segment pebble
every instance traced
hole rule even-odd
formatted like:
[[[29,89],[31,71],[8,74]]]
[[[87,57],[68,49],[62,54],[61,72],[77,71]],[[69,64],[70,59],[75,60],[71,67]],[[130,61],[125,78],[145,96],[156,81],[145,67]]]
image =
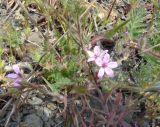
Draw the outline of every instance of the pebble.
[[[43,37],[42,37],[40,32],[31,32],[28,38],[28,40],[34,43],[36,42],[38,44],[43,43],[44,40]]]
[[[51,126],[47,121],[44,125],[44,127],[51,127]]]
[[[26,122],[27,127],[43,127],[43,122],[40,117],[39,117],[35,114],[29,114],[31,115],[27,115],[24,119],[25,124]]]
[[[42,103],[43,102],[40,98],[34,97],[31,98],[33,99],[28,99],[29,104],[34,105],[38,105]]]
[[[42,118],[45,122],[49,120],[48,119],[52,117],[52,111],[45,107],[44,106],[44,110],[43,108],[44,113],[42,117]]]
[[[48,103],[47,105],[47,109],[48,108],[53,111],[58,108],[56,106],[56,105],[52,103]]]
[[[58,124],[52,119],[51,119],[47,122],[52,126],[54,126]]]
[[[43,107],[37,106],[35,106],[36,112],[37,115],[41,117],[43,116]]]
[[[18,127],[18,124],[16,122],[13,122],[9,123],[8,127]]]

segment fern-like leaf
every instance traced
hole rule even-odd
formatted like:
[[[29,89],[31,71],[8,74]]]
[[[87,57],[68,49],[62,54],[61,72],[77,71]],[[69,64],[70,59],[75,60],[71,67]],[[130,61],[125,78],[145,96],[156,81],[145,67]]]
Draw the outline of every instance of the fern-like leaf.
[[[127,27],[129,34],[129,35],[132,40],[136,39],[144,32],[146,24],[144,22],[145,12],[144,8],[136,8],[132,10],[129,14],[129,18],[131,19],[129,23],[128,22]]]
[[[160,42],[160,12],[156,12],[155,14],[155,18],[153,26],[153,34],[151,34],[151,35],[148,39],[148,41],[147,41],[150,46],[155,46],[159,44]],[[154,51],[159,52],[160,52],[160,46],[153,48]]]

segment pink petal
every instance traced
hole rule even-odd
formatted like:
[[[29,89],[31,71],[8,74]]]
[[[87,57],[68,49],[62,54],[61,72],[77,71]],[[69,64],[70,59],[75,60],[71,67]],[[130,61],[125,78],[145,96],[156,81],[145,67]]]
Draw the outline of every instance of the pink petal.
[[[94,53],[93,52],[88,50],[87,53],[89,56],[90,57],[94,57]]]
[[[103,58],[103,62],[106,63],[108,63],[110,60],[110,55],[107,53],[106,53]]]
[[[102,78],[104,74],[104,69],[102,68],[101,67],[98,73],[98,78],[102,79]]]
[[[104,53],[108,53],[108,50],[104,50]]]
[[[100,57],[98,57],[95,61],[96,64],[101,67],[103,63],[102,58]]]
[[[109,62],[108,65],[109,68],[116,68],[118,66],[117,62]]]
[[[96,59],[94,57],[90,57],[87,61],[88,62],[94,61]]]
[[[101,53],[101,51],[100,46],[95,46],[94,49],[94,53],[99,56]]]
[[[20,73],[20,69],[18,65],[16,64],[14,65],[13,66],[13,71],[14,69],[15,73],[19,74],[17,73]]]
[[[20,84],[15,82],[12,84],[16,87],[20,86]]]
[[[18,76],[18,75],[13,73],[9,74],[5,77],[16,79],[14,78],[17,78]]]
[[[110,77],[114,77],[114,73],[113,70],[107,67],[106,69],[105,67],[105,70],[106,74]]]
[[[17,83],[22,81],[22,79],[21,78],[17,78],[14,82],[16,82]]]
[[[103,58],[104,58],[104,55],[109,53],[107,53],[108,51],[109,50],[105,50],[101,52],[100,57]]]

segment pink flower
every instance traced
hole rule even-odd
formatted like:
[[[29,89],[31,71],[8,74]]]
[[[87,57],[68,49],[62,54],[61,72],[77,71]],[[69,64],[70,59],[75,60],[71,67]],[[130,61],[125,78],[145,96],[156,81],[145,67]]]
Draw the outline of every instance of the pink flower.
[[[91,51],[87,51],[88,54],[90,58],[86,61],[88,62],[95,61],[100,57],[104,55],[104,54],[108,52],[108,50],[101,50],[100,46],[95,46],[93,52]]]
[[[96,64],[100,67],[100,69],[98,73],[98,76],[101,80],[102,78],[103,77],[105,73],[110,77],[114,77],[114,73],[112,69],[117,67],[118,66],[117,62],[112,62],[110,58],[110,56],[108,53],[106,54],[102,57],[100,57],[96,60]]]
[[[12,67],[14,71],[14,73],[11,73],[6,76],[6,77],[10,78],[14,80],[13,83],[13,85],[17,87],[18,86],[20,86],[19,82],[20,83],[22,79],[22,77],[20,73],[20,69],[18,65],[16,64],[12,66]]]

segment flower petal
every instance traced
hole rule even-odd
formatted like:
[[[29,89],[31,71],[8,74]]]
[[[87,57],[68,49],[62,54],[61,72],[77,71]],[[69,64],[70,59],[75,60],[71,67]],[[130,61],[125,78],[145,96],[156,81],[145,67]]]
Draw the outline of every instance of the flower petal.
[[[98,57],[95,61],[96,64],[101,67],[103,63],[102,58],[100,57]]]
[[[116,68],[118,66],[117,62],[109,62],[108,65],[109,68]]]
[[[14,73],[18,73],[16,74],[20,73],[20,69],[18,65],[16,64],[12,66],[14,71],[16,72]]]
[[[105,53],[108,53],[108,50],[104,50]]]
[[[102,79],[102,78],[104,74],[104,69],[102,68],[101,67],[98,73],[98,78]]]
[[[9,78],[15,79],[19,76],[18,75],[14,73],[11,73],[7,75],[5,76]]]
[[[106,74],[110,77],[114,77],[114,73],[113,70],[107,67],[106,69],[105,67],[105,70]]]
[[[102,51],[102,53],[100,55],[100,57],[104,57],[105,54],[108,54],[108,50],[106,50]]]
[[[90,57],[94,57],[94,53],[88,50],[87,53],[89,56]]]
[[[98,55],[98,57],[101,53],[101,49],[100,46],[95,46],[94,49],[94,54]]]
[[[20,85],[20,84],[15,82],[12,84],[16,87],[19,87]]]
[[[87,61],[88,62],[95,61],[95,58],[94,57],[90,57]]]
[[[108,63],[110,60],[110,55],[107,53],[106,53],[103,58],[103,62],[106,63]]]
[[[22,79],[21,78],[17,78],[14,82],[18,83],[22,81]]]

